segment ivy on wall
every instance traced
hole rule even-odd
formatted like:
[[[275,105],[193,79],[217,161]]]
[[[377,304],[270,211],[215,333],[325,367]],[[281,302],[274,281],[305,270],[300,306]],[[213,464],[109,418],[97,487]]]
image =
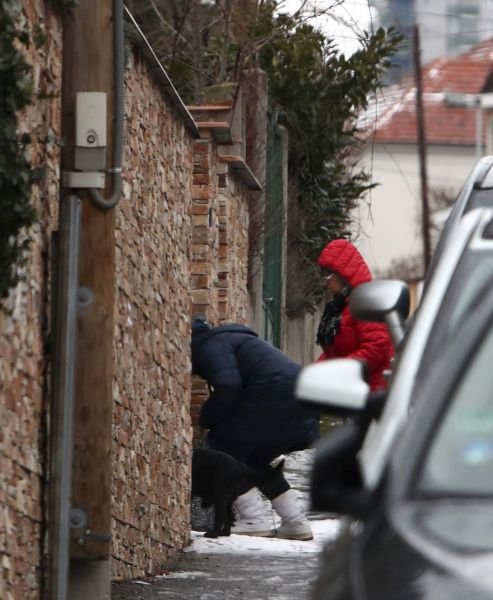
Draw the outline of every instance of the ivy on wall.
[[[0,192],[0,307],[10,291],[21,279],[21,268],[26,259],[26,252],[30,244],[29,229],[36,219],[36,213],[31,204],[31,186],[40,172],[33,168],[25,152],[31,140],[29,133],[19,136],[18,119],[19,112],[32,103],[33,95],[31,68],[21,48],[31,43],[29,32],[22,19],[22,4],[17,0],[0,0]],[[69,10],[78,4],[78,0],[51,0],[52,6],[62,11]],[[39,27],[35,27],[31,41],[38,47],[44,42],[45,38]]]
[[[20,26],[21,8],[16,0],[0,0],[0,96],[0,280],[0,302],[6,298],[10,288],[16,285],[20,279],[19,268],[25,260],[25,252],[29,245],[27,230],[35,221],[35,212],[31,204],[31,188],[33,181],[33,173],[30,162],[26,156],[26,147],[30,141],[29,135],[18,136],[18,112],[31,103],[32,93],[31,69],[19,47],[19,44],[29,44],[28,32]]]

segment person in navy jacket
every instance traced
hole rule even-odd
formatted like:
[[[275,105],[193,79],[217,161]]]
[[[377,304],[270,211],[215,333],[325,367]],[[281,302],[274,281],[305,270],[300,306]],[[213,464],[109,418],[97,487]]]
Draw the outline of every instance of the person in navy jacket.
[[[275,457],[294,451],[308,448],[319,437],[319,418],[299,403],[294,396],[294,386],[301,367],[278,349],[261,338],[250,328],[234,323],[211,327],[204,318],[198,317],[192,321],[192,372],[208,381],[211,392],[200,412],[200,426],[208,430],[207,441],[210,448],[223,451],[254,468],[265,468]],[[281,477],[273,485],[261,487],[262,493],[272,502],[272,506],[281,517],[281,525],[275,535],[290,539],[312,539],[312,532],[307,519],[286,479]],[[239,516],[231,533],[272,536],[274,532],[257,488],[251,488],[240,495],[235,503],[235,509]]]

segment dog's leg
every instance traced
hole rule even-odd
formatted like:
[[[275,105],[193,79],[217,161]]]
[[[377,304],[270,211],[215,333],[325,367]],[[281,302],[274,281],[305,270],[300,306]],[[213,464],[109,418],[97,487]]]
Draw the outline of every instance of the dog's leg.
[[[215,512],[214,528],[206,533],[204,537],[216,538],[216,537],[224,535],[224,529],[227,518],[227,501],[224,497],[216,498],[214,505],[214,514]]]
[[[223,536],[231,536],[231,528],[235,521],[235,515],[233,509],[233,504],[238,494],[233,494],[227,504],[227,512],[223,530]]]

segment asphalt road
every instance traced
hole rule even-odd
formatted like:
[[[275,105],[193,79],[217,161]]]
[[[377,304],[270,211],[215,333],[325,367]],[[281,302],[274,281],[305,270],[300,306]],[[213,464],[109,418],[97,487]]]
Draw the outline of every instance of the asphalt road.
[[[253,550],[243,553],[236,548],[231,552],[190,551],[181,553],[175,561],[171,562],[163,575],[131,582],[115,582],[112,587],[112,600],[251,600],[309,600],[312,587],[315,581],[318,568],[319,554],[315,552],[286,551],[281,545],[274,553]],[[312,458],[312,451],[304,451],[287,456],[285,471],[289,481],[299,495],[300,500],[306,497],[309,472]],[[327,515],[308,514],[310,519],[326,518]],[[255,540],[259,538],[252,538],[252,544],[246,544],[256,549]],[[312,542],[292,542],[297,545]]]
[[[145,582],[125,582],[114,584],[112,591],[112,600],[155,600],[175,599],[185,600],[304,600],[309,598],[310,590],[315,578],[318,562],[318,555],[314,554],[260,555],[246,554],[215,554],[211,555],[190,552],[182,555],[171,567],[168,575],[154,578]]]

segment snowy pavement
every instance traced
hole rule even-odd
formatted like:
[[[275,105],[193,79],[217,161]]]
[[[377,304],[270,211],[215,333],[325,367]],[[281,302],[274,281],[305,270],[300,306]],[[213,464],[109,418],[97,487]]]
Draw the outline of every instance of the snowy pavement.
[[[215,539],[204,538],[202,532],[192,532],[192,542],[182,555],[162,574],[142,581],[124,582],[113,585],[112,600],[156,600],[160,599],[233,600],[237,599],[248,600],[304,600],[310,598],[310,592],[318,567],[318,557],[324,543],[336,537],[340,524],[339,520],[325,515],[308,513],[315,539],[308,541],[297,541],[234,535]],[[308,478],[314,451],[307,450],[286,456],[285,475],[301,501],[308,507]]]
[[[198,552],[211,554],[228,553],[248,554],[253,553],[257,554],[262,553],[272,555],[285,555],[290,553],[301,554],[311,554],[320,552],[322,545],[328,540],[334,538],[340,524],[336,519],[311,521],[312,530],[315,538],[310,541],[280,540],[282,539],[234,535],[227,537],[221,537],[216,539],[204,538],[202,532],[192,532],[192,544],[184,552]]]
[[[304,553],[317,553],[321,550],[321,546],[329,539],[334,539],[339,526],[339,519],[329,519],[317,513],[309,516],[314,536],[312,541],[298,541],[235,535],[215,539],[204,538],[202,532],[192,532],[192,543],[185,552],[228,553],[237,553],[244,554],[261,552],[269,554]],[[308,480],[313,454],[311,450],[291,453],[285,457],[284,473],[291,486],[297,493],[298,498],[309,512]],[[271,514],[276,526],[280,526],[280,519],[273,511],[269,502],[265,500],[266,507]]]

